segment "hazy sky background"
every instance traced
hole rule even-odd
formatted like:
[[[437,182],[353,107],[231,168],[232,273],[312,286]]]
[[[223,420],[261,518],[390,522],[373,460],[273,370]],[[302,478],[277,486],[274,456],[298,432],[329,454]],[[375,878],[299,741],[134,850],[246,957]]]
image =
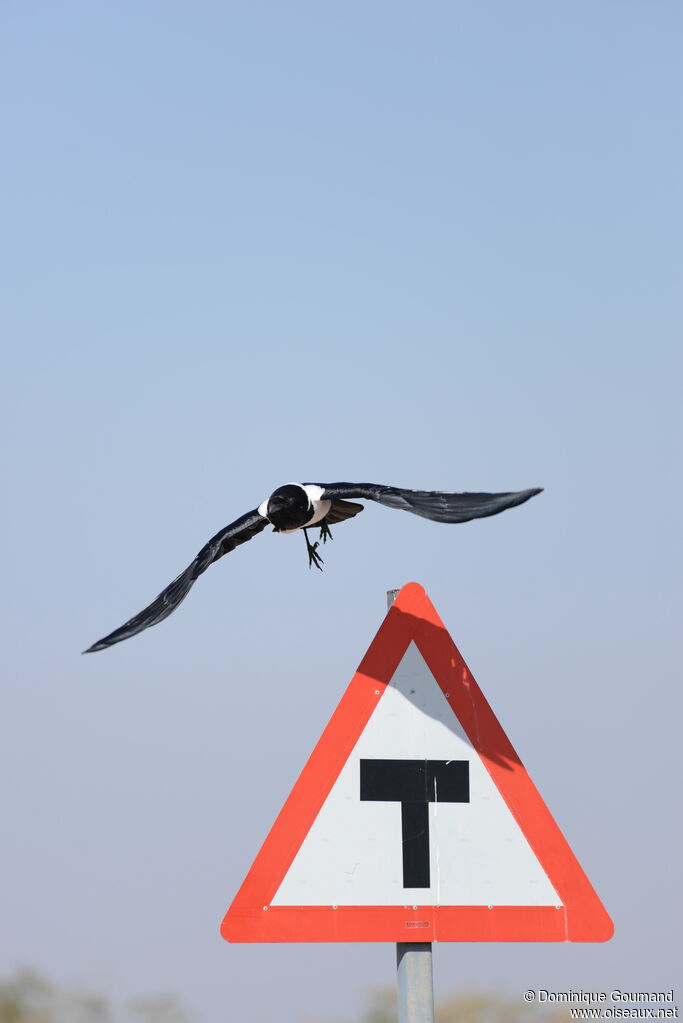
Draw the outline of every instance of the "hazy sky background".
[[[191,3],[4,2],[0,7],[2,267],[3,627],[1,791],[0,975],[27,963],[66,983],[83,982],[124,998],[162,990],[175,991],[203,1023],[294,1021],[356,1012],[367,987],[394,982],[394,948],[389,945],[229,946],[218,937],[219,922],[385,613],[385,591],[414,578],[426,589],[616,924],[609,945],[436,945],[436,995],[464,988],[666,989],[675,985],[680,954],[680,682],[676,603],[680,590],[681,185],[681,6],[675,2]],[[135,613],[186,565],[208,537],[288,480],[358,479],[437,489],[547,488],[542,496],[497,518],[449,528],[375,506],[336,530],[323,574],[308,571],[303,538],[263,535],[211,568],[169,621],[109,651],[82,658],[79,651]]]

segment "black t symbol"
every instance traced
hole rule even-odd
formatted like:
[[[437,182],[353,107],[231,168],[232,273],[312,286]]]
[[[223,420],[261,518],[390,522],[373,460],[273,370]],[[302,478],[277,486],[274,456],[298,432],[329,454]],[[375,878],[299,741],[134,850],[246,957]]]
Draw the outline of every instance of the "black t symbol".
[[[432,802],[469,802],[469,762],[465,760],[444,761],[428,760],[380,760],[360,759],[360,800],[393,801],[401,802],[403,866],[403,888],[430,888],[430,861],[428,804]]]

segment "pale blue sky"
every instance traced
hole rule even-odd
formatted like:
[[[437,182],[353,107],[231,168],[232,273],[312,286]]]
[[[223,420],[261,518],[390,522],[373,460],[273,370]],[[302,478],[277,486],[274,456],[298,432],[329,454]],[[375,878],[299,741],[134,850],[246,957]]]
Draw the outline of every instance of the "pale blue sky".
[[[219,921],[384,614],[385,590],[414,578],[424,585],[616,922],[617,936],[608,946],[438,946],[435,957],[437,993],[480,984],[519,994],[528,987],[672,987],[680,911],[678,802],[680,677],[673,639],[680,574],[680,535],[681,7],[667,2],[419,4],[7,3],[0,11],[2,106],[2,373],[4,621],[0,974],[27,962],[62,980],[97,984],[121,998],[166,988],[177,992],[203,1023],[351,1016],[367,987],[393,982],[393,949],[381,946],[229,946],[218,938]],[[358,479],[440,489],[547,489],[529,505],[483,522],[449,528],[376,507],[336,531],[323,576],[307,570],[303,539],[264,535],[212,568],[170,621],[108,652],[81,659],[79,651],[134,613],[181,569],[210,535],[289,479]]]

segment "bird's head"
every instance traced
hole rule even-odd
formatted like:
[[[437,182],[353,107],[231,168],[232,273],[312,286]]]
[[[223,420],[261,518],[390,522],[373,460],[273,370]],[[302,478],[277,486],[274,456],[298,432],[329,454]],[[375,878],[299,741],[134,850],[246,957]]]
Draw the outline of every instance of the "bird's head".
[[[277,531],[287,529],[293,529],[304,524],[310,517],[312,509],[311,503],[303,487],[295,484],[287,484],[276,489],[269,498],[267,504],[267,517]]]

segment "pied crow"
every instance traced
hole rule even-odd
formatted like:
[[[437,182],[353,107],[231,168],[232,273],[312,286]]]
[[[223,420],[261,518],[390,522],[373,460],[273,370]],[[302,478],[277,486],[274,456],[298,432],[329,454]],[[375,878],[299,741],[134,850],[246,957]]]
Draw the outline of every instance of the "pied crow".
[[[419,491],[368,483],[335,483],[329,484],[307,483],[290,483],[278,488],[255,509],[242,516],[217,533],[199,552],[191,564],[144,609],[121,626],[89,647],[84,653],[99,651],[131,637],[163,620],[174,611],[186,596],[197,578],[214,562],[254,536],[271,524],[276,532],[287,533],[303,530],[307,547],[309,565],[321,569],[322,559],[318,551],[319,541],[310,544],[307,529],[314,526],[320,529],[319,540],[325,542],[332,536],[329,526],[345,521],[363,510],[363,505],[349,499],[371,500],[388,507],[404,510],[438,522],[457,523],[493,515],[520,504],[541,492],[542,487],[515,492],[481,493]]]

